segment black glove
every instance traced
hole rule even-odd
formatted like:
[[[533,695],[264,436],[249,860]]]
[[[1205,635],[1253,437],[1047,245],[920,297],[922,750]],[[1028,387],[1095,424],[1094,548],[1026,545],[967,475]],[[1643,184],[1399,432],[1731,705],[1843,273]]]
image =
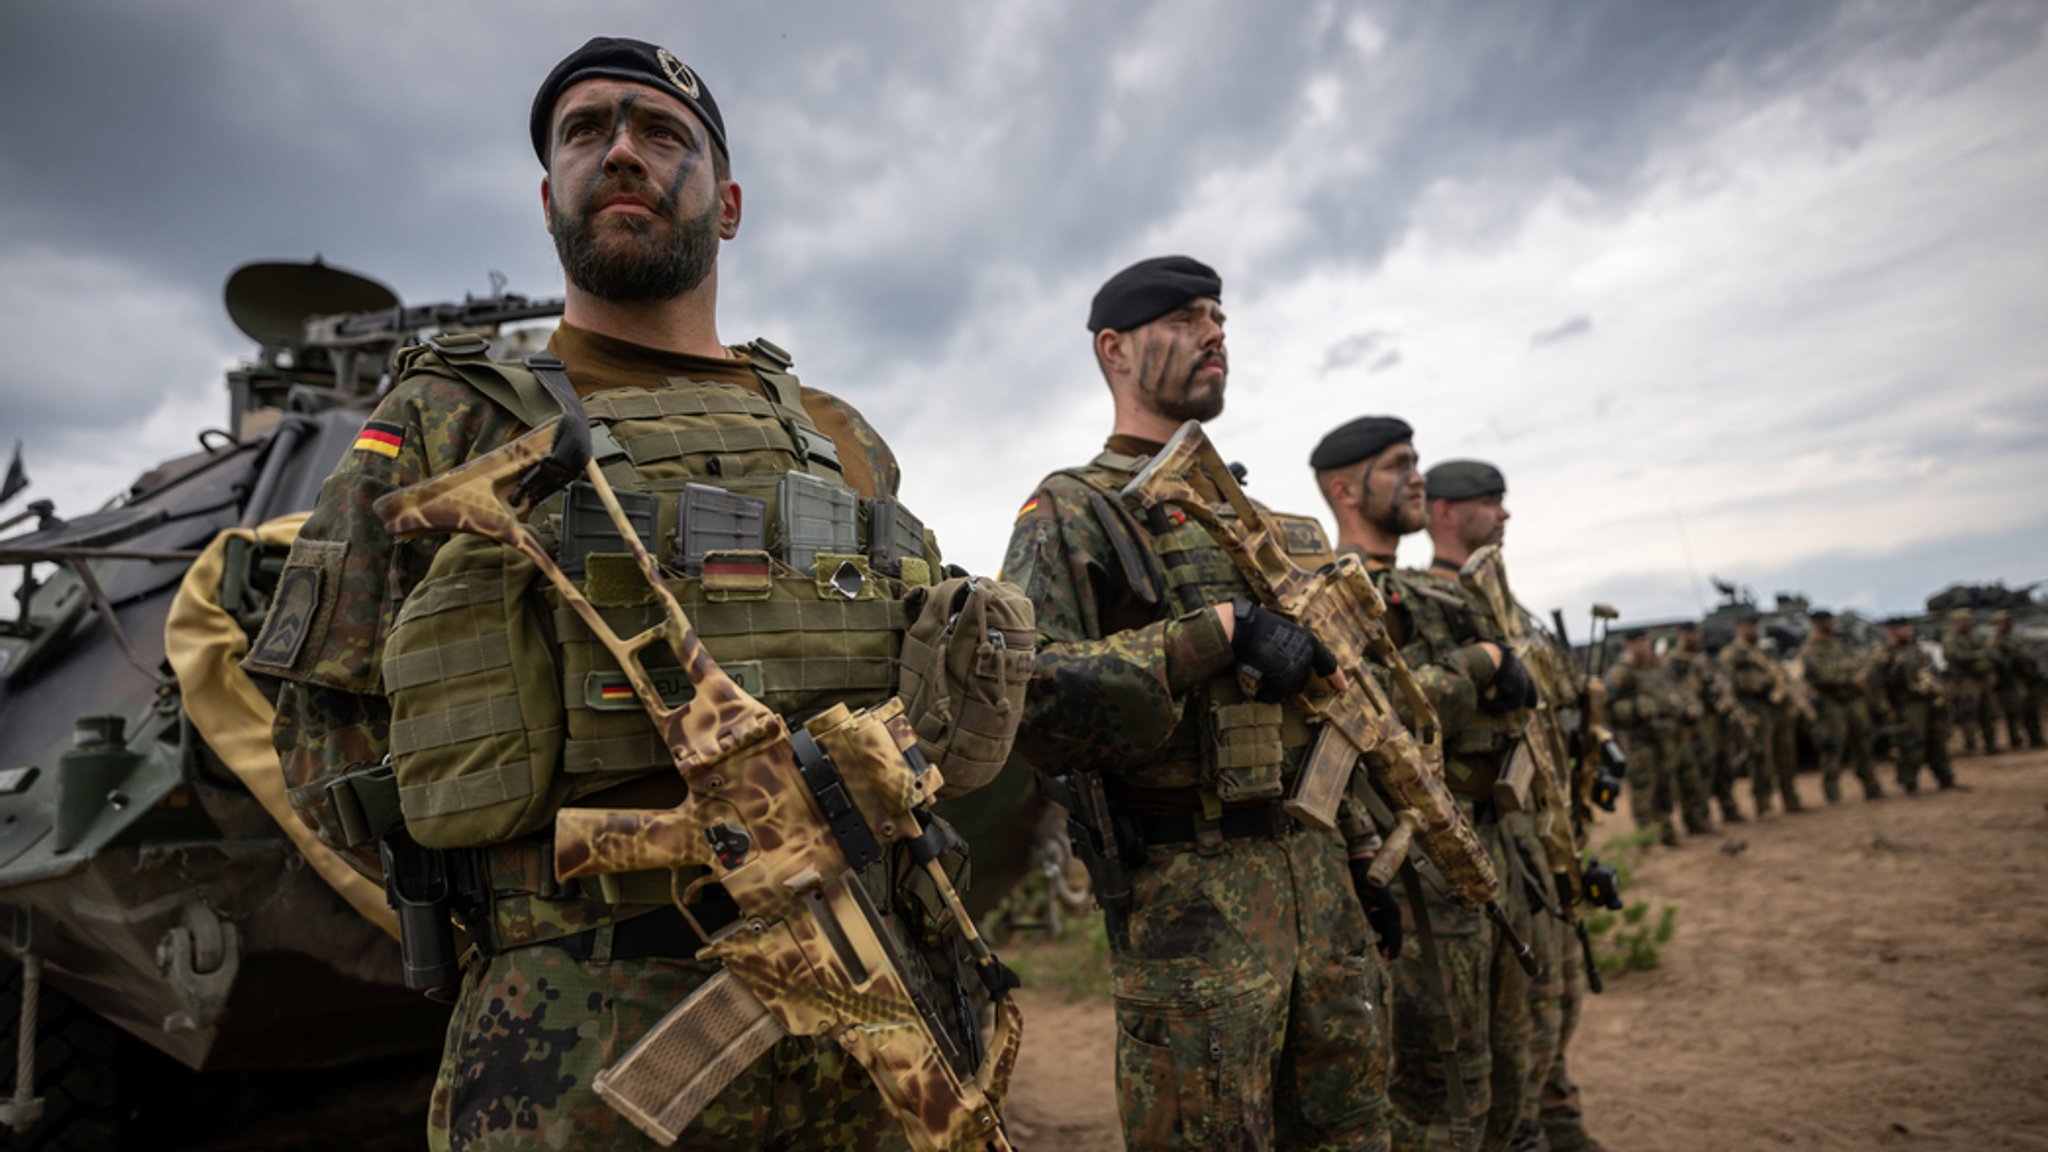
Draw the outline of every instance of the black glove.
[[[1303,691],[1312,672],[1328,677],[1338,671],[1335,655],[1309,632],[1278,614],[1260,608],[1245,597],[1237,597],[1233,603],[1235,621],[1232,643],[1240,674],[1252,684],[1254,700],[1271,703],[1284,701]]]
[[[1527,668],[1511,649],[1503,646],[1501,650],[1501,662],[1481,697],[1480,707],[1489,714],[1500,715],[1520,709],[1535,707],[1539,701],[1536,686]]]
[[[1389,962],[1399,957],[1403,947],[1403,928],[1398,900],[1390,890],[1370,883],[1367,875],[1373,862],[1371,858],[1351,858],[1347,863],[1360,903],[1369,924],[1379,940],[1379,947]]]

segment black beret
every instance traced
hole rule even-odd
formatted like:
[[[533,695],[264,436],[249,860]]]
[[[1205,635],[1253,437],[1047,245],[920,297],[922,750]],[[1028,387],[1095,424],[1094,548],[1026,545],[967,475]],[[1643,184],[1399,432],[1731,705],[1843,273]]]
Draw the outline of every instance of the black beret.
[[[536,93],[530,114],[530,130],[537,157],[546,165],[553,109],[561,94],[574,84],[588,79],[607,78],[636,82],[676,96],[703,121],[720,153],[730,159],[722,118],[714,98],[699,76],[667,49],[634,39],[596,37],[555,65]]]
[[[1808,613],[1809,619],[1815,621],[1831,621],[1835,618],[1835,614],[1830,610],[1824,608],[1812,610]]]
[[[1217,273],[1207,265],[1186,256],[1167,256],[1143,260],[1120,271],[1103,284],[1093,298],[1087,327],[1096,334],[1103,330],[1126,331],[1151,321],[1197,298],[1221,299],[1221,280]]]
[[[1687,633],[1696,632],[1700,631],[1701,626],[1699,622],[1693,621],[1680,621],[1674,625],[1676,631]]]
[[[1312,452],[1309,461],[1310,467],[1318,471],[1342,467],[1375,455],[1396,444],[1413,441],[1413,430],[1406,422],[1394,417],[1366,415],[1342,425],[1325,435]]]
[[[1506,488],[1504,477],[1495,466],[1476,460],[1453,460],[1438,464],[1425,473],[1427,498],[1460,501],[1505,494]]]
[[[1887,618],[1882,622],[1884,626],[1889,627],[1905,626],[1909,627],[1913,626],[1915,622],[1913,617],[1908,616],[1893,616]]]
[[[1761,615],[1753,609],[1743,609],[1736,613],[1735,620],[1736,624],[1751,624],[1760,623]]]

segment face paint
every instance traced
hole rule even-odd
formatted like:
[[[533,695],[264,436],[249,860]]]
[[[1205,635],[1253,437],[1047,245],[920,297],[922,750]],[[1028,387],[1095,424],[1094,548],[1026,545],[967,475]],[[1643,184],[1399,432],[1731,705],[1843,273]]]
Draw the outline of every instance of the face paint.
[[[686,218],[676,215],[688,184],[705,159],[702,138],[692,139],[675,160],[672,171],[657,183],[649,148],[636,148],[637,166],[612,159],[622,137],[633,128],[639,96],[626,92],[616,103],[607,137],[589,177],[589,188],[571,213],[562,204],[571,199],[566,188],[551,184],[550,223],[558,255],[569,281],[599,299],[619,301],[673,299],[699,286],[714,268],[718,249],[719,205],[715,199],[703,212]],[[649,215],[605,211],[608,204],[624,195],[649,208]],[[658,118],[646,132],[662,131],[665,127]]]

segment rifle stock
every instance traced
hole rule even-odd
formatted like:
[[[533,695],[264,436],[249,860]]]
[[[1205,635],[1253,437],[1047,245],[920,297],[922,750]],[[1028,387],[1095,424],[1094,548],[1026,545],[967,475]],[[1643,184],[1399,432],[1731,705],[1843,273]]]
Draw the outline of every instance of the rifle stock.
[[[1332,651],[1346,684],[1340,692],[1326,682],[1313,686],[1301,699],[1319,733],[1285,806],[1291,815],[1318,828],[1335,828],[1338,804],[1347,791],[1378,786],[1396,807],[1416,814],[1415,841],[1462,901],[1486,905],[1499,899],[1499,881],[1491,861],[1444,782],[1437,717],[1383,625],[1387,607],[1359,561],[1348,554],[1312,573],[1294,562],[1277,527],[1252,504],[1197,422],[1187,421],[1121,492],[1124,503],[1143,511],[1171,504],[1205,528],[1227,553],[1259,603],[1305,628]],[[1367,663],[1379,662],[1408,705],[1422,739],[1403,725]],[[1202,495],[1203,481],[1223,499],[1215,505]]]
[[[867,1069],[889,1109],[919,1152],[1010,1148],[998,1118],[1022,1023],[1008,989],[1015,981],[981,942],[917,815],[944,781],[922,758],[898,698],[857,713],[836,705],[796,732],[722,671],[673,596],[594,461],[582,464],[663,609],[663,621],[634,636],[620,638],[520,520],[521,483],[554,449],[559,419],[448,473],[379,499],[375,508],[396,535],[462,531],[493,539],[532,560],[620,664],[688,785],[688,797],[674,809],[630,812],[565,809],[557,815],[555,860],[559,878],[654,869],[709,869],[675,897],[739,988],[708,983],[674,1010],[601,1078],[600,1094],[655,1140],[669,1142],[780,1033],[831,1037]],[[936,885],[997,1004],[996,1042],[971,1077],[955,1071],[956,1046],[921,993],[855,872],[884,847],[904,841]],[[686,704],[666,705],[639,655],[656,642],[668,646],[696,690]],[[707,931],[691,914],[691,897],[716,883],[740,909],[734,921]]]

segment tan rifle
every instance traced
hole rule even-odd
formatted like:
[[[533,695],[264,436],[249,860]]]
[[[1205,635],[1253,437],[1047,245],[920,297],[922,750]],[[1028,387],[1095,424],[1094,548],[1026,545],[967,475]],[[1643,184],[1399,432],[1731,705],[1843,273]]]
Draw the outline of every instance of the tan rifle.
[[[1539,705],[1526,716],[1520,741],[1496,784],[1495,799],[1508,811],[1520,796],[1527,796],[1547,863],[1571,916],[1579,898],[1579,861],[1571,827],[1571,814],[1565,772],[1566,740],[1555,712],[1555,695],[1570,679],[1559,667],[1555,647],[1546,637],[1530,635],[1519,606],[1513,597],[1500,547],[1493,543],[1476,550],[1461,567],[1459,577],[1464,588],[1485,607],[1505,645],[1524,664],[1539,687]],[[1523,782],[1511,778],[1519,771],[1530,777]]]
[[[796,731],[727,675],[707,650],[587,450],[558,452],[556,436],[573,443],[580,428],[558,419],[452,471],[380,498],[375,508],[395,535],[410,536],[460,531],[497,541],[532,561],[619,662],[687,783],[688,797],[673,810],[562,810],[556,818],[555,860],[559,879],[657,869],[670,871],[672,897],[724,969],[679,1004],[594,1084],[595,1090],[649,1136],[667,1146],[736,1077],[786,1035],[831,1037],[863,1066],[918,1152],[1009,1149],[998,1115],[1022,1029],[1008,974],[980,939],[919,816],[943,781],[923,760],[899,699],[855,713],[837,705]],[[959,1045],[942,1027],[858,877],[860,867],[901,841],[925,867],[973,954],[996,1006],[995,1041],[970,1075],[955,1071]],[[579,470],[600,496],[664,612],[662,622],[621,639],[521,520],[544,493]],[[682,706],[666,704],[640,656],[657,643],[670,649],[696,691]],[[691,912],[695,897],[715,884],[740,908],[737,919],[707,931]]]
[[[1464,902],[1498,912],[1499,883],[1492,862],[1444,783],[1439,725],[1435,713],[1385,629],[1386,605],[1357,558],[1347,555],[1313,573],[1293,562],[1277,526],[1255,508],[1196,421],[1187,421],[1121,492],[1122,501],[1142,513],[1173,506],[1203,526],[1231,559],[1261,607],[1277,613],[1306,629],[1333,652],[1345,683],[1342,691],[1314,684],[1300,699],[1319,732],[1284,807],[1291,816],[1318,829],[1335,828],[1339,803],[1347,792],[1378,785],[1398,817],[1375,864],[1373,881],[1385,886],[1411,842],[1421,849],[1451,893]],[[1415,719],[1415,733],[1405,727],[1367,666],[1369,661],[1384,667]],[[1202,477],[1224,501],[1214,506],[1200,494]]]

